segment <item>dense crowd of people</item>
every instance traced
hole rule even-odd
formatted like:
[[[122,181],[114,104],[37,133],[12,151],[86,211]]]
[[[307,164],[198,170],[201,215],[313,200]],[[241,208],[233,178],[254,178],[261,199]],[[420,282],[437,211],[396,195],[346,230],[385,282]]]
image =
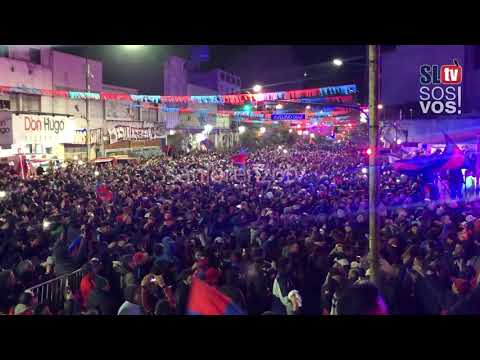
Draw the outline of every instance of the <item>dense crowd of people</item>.
[[[368,256],[368,180],[364,168],[367,161],[364,149],[345,142],[341,144],[298,144],[291,147],[270,146],[251,153],[244,167],[235,166],[230,160],[231,153],[201,152],[140,160],[134,163],[102,166],[70,164],[24,180],[4,168],[0,181],[3,196],[0,200],[0,313],[17,315],[40,314],[165,315],[186,314],[192,278],[198,277],[224,294],[246,314],[313,315],[364,314],[480,314],[478,284],[480,264],[480,203],[474,199],[443,202],[427,199],[418,179],[395,173],[386,162],[382,162],[378,212],[380,224],[380,272],[377,287],[370,284],[371,266]],[[83,276],[79,291],[66,288],[63,309],[54,309],[47,303],[40,303],[29,287],[83,267]]]

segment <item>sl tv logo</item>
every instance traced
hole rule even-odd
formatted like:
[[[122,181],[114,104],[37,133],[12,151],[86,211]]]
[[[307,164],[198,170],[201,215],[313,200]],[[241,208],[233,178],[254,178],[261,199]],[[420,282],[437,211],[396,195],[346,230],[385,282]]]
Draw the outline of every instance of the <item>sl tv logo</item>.
[[[459,64],[457,60],[452,60],[454,61],[454,65],[442,65],[441,68],[441,83],[446,84],[460,84],[462,81],[462,68]]]
[[[453,61],[454,64],[438,66],[439,65],[425,65],[421,66],[420,70],[421,76],[420,81],[422,85],[435,84],[441,84],[448,85],[461,84],[463,79],[463,73],[462,66],[460,66],[458,62],[455,58]]]

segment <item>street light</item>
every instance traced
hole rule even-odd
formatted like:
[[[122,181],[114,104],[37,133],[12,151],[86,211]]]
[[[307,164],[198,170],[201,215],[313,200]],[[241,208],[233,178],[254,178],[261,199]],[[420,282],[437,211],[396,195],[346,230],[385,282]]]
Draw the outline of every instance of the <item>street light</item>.
[[[384,109],[383,108],[383,105],[382,104],[378,104],[377,108],[380,110]]]
[[[260,134],[264,134],[266,132],[266,128],[265,127],[261,127],[260,130]]]
[[[336,58],[332,61],[333,65],[334,65],[338,67],[339,67],[343,65],[343,61],[341,59],[337,58]]]
[[[2,199],[6,197],[7,193],[4,191],[0,191],[0,199]]]
[[[275,108],[278,110],[279,110],[283,109],[283,105],[281,104],[277,104]]]
[[[311,108],[310,104],[309,106],[308,104],[306,107],[306,110],[310,110]]]
[[[252,89],[253,89],[254,92],[258,93],[262,91],[262,86],[258,84],[255,84]]]
[[[243,134],[246,130],[246,127],[244,126],[239,126],[238,130],[239,132],[239,134]]]
[[[399,145],[402,143],[401,139],[397,139],[396,143]]]

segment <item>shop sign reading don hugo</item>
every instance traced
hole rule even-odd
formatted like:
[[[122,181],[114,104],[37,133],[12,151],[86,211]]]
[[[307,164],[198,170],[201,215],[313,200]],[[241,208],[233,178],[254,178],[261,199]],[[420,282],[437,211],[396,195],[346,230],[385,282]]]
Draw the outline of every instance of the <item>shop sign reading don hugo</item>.
[[[20,144],[34,144],[55,145],[63,143],[69,143],[73,142],[74,134],[77,127],[75,124],[75,118],[69,118],[62,116],[52,116],[21,114],[23,115],[13,115],[12,119],[13,135],[13,142]]]

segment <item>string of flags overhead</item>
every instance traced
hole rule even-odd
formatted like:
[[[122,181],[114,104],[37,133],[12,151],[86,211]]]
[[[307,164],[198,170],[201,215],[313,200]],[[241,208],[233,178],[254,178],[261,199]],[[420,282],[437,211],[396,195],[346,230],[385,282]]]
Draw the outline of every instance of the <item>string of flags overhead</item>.
[[[0,93],[16,93],[60,97],[79,100],[100,100],[151,103],[152,104],[223,104],[240,105],[249,102],[256,102],[282,100],[291,100],[309,97],[328,97],[328,101],[339,102],[343,101],[340,96],[351,95],[357,92],[357,87],[353,84],[347,85],[297,90],[264,93],[248,94],[219,95],[199,96],[169,96],[147,95],[137,95],[121,93],[102,92],[98,93],[94,92],[85,92],[43,89],[20,87],[0,86]]]

